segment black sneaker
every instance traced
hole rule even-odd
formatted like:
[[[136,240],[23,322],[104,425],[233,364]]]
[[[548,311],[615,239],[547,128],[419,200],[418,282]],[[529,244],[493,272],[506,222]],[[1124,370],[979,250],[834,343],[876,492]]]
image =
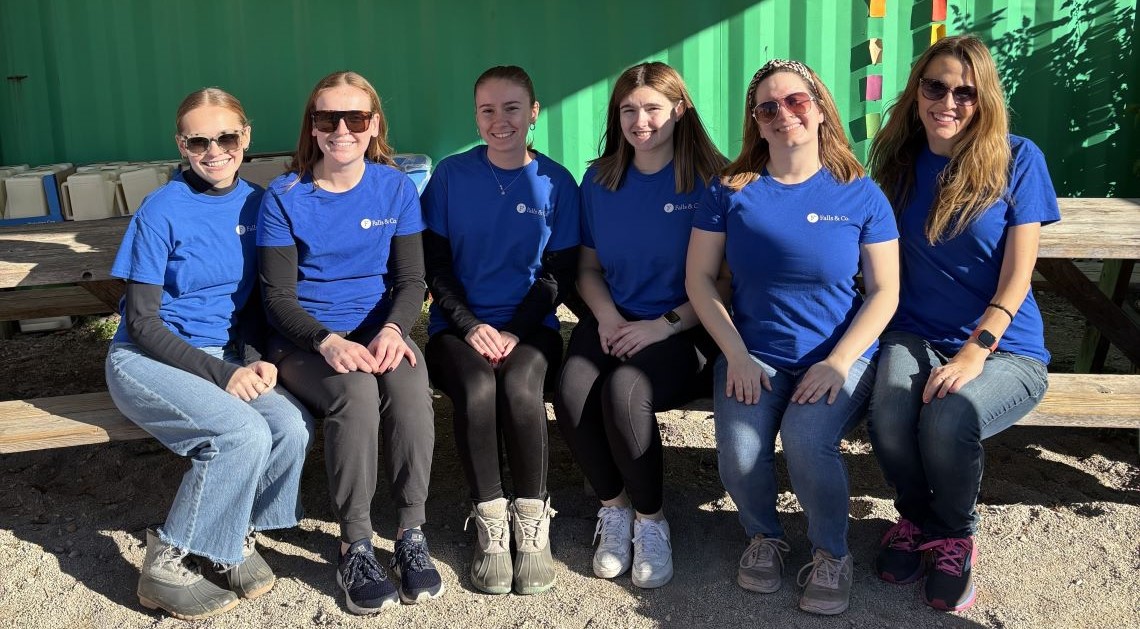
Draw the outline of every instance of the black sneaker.
[[[880,543],[880,550],[875,561],[875,570],[881,580],[898,584],[909,584],[919,579],[923,572],[923,552],[919,550],[922,539],[922,531],[912,522],[902,517],[887,530]]]
[[[929,550],[931,554],[931,567],[927,574],[923,595],[926,604],[936,609],[944,611],[962,611],[972,607],[976,598],[976,589],[972,580],[972,566],[976,562],[978,553],[974,536],[963,538],[950,538],[935,540],[920,546],[920,550]]]
[[[373,614],[398,603],[398,596],[395,585],[388,579],[384,569],[377,560],[369,539],[362,539],[353,543],[345,554],[341,556],[337,574],[337,583],[345,593],[347,607],[353,614],[364,615]]]
[[[440,596],[444,590],[440,575],[430,557],[425,536],[420,529],[406,529],[401,539],[396,540],[391,567],[400,579],[399,597],[405,604],[412,604]]]

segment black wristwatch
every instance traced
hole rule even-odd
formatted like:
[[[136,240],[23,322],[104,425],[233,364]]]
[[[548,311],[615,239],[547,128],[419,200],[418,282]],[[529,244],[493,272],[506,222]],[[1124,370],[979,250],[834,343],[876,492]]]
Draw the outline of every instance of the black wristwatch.
[[[998,348],[998,339],[990,332],[982,328],[977,328],[971,335],[970,339],[976,341],[978,344],[987,349],[992,353]]]
[[[673,330],[677,331],[681,323],[681,319],[674,309],[663,314],[662,317]]]
[[[324,329],[314,337],[312,348],[314,352],[319,353],[321,344],[330,337],[334,333],[326,329]]]

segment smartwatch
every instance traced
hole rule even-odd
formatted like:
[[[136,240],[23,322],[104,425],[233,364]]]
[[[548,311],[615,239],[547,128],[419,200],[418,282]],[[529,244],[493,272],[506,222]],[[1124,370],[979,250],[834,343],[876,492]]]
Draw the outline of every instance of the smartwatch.
[[[324,329],[317,334],[314,338],[312,347],[314,352],[319,353],[320,351],[320,346],[334,333],[326,329]]]
[[[987,349],[992,353],[998,348],[998,340],[992,333],[987,330],[982,328],[978,328],[971,334],[970,339],[976,342],[983,347]]]
[[[662,317],[673,330],[674,332],[678,331],[681,322],[681,318],[674,310],[670,310],[662,315]]]

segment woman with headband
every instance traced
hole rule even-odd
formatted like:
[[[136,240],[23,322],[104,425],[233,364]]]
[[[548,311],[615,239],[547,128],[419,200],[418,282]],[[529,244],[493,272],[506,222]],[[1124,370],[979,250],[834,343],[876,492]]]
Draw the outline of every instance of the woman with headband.
[[[986,45],[973,36],[946,37],[930,47],[915,63],[905,88],[871,147],[871,172],[894,205],[899,227],[904,271],[899,309],[883,338],[869,422],[872,445],[888,482],[897,492],[898,519],[884,535],[875,568],[882,580],[907,584],[925,576],[923,600],[939,610],[961,611],[975,603],[973,569],[978,550],[974,536],[979,521],[976,506],[983,471],[984,451],[981,441],[1001,432],[1029,413],[1046,394],[1049,353],[1044,346],[1042,317],[1030,288],[1041,227],[1061,218],[1043,153],[1030,140],[1010,134],[1002,84]]]
[[[817,75],[799,61],[772,60],[756,71],[745,96],[745,122],[741,152],[704,196],[696,213],[689,247],[686,286],[697,315],[723,352],[714,372],[714,412],[720,477],[737,507],[750,542],[739,562],[736,581],[745,589],[769,594],[781,588],[784,559],[789,549],[777,512],[776,438],[779,433],[792,486],[807,518],[812,560],[800,570],[800,609],[817,614],[841,614],[849,605],[853,563],[847,544],[849,490],[845,465],[839,452],[840,439],[859,422],[874,379],[873,357],[878,337],[896,308],[898,293],[897,234],[886,199],[864,172],[847,143],[833,99]],[[723,258],[732,272],[732,311],[717,293],[715,282]],[[861,270],[865,289],[861,295],[853,278]]]

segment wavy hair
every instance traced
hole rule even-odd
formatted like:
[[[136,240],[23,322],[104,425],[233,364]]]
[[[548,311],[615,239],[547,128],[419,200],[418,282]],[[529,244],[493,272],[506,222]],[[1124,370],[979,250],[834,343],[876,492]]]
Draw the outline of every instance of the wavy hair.
[[[965,35],[944,38],[928,48],[914,64],[905,88],[895,103],[888,108],[888,120],[872,142],[869,158],[870,171],[898,213],[907,203],[915,183],[915,162],[926,143],[925,129],[919,117],[919,82],[931,61],[942,55],[954,56],[972,72],[978,99],[973,117],[954,144],[950,161],[938,178],[936,196],[925,225],[925,236],[931,244],[957,236],[1004,194],[1008,186],[1011,157],[1008,116],[1003,89],[994,61],[986,46],[976,36]]]
[[[768,62],[755,73],[748,86],[745,101],[742,148],[739,156],[725,168],[722,178],[723,185],[732,190],[739,190],[756,180],[770,160],[770,151],[768,143],[759,133],[759,122],[753,119],[752,112],[756,105],[755,94],[758,85],[766,78],[780,72],[787,72],[801,77],[823,115],[824,121],[818,126],[819,155],[822,163],[837,181],[848,183],[864,175],[865,171],[849,146],[834,99],[818,75],[810,68],[798,61],[775,59]]]
[[[339,71],[328,75],[321,79],[312,90],[303,113],[301,128],[296,151],[288,170],[298,174],[297,181],[313,169],[314,165],[322,158],[321,150],[312,134],[313,127],[312,116],[315,111],[315,102],[322,91],[342,85],[347,85],[360,89],[368,95],[373,113],[378,115],[378,135],[370,139],[365,155],[367,160],[391,166],[396,165],[392,157],[394,151],[387,141],[388,128],[386,118],[381,107],[381,100],[373,86],[362,75],[349,71]]]
[[[624,71],[616,81],[608,104],[606,125],[599,143],[599,157],[589,162],[596,167],[595,181],[612,192],[620,188],[635,152],[623,134],[620,121],[620,106],[623,100],[640,87],[648,87],[660,93],[672,103],[683,103],[685,111],[675,125],[672,137],[674,157],[675,192],[686,193],[694,189],[695,174],[707,185],[728,162],[714,145],[699,115],[684,81],[674,68],[660,61],[636,64]]]

